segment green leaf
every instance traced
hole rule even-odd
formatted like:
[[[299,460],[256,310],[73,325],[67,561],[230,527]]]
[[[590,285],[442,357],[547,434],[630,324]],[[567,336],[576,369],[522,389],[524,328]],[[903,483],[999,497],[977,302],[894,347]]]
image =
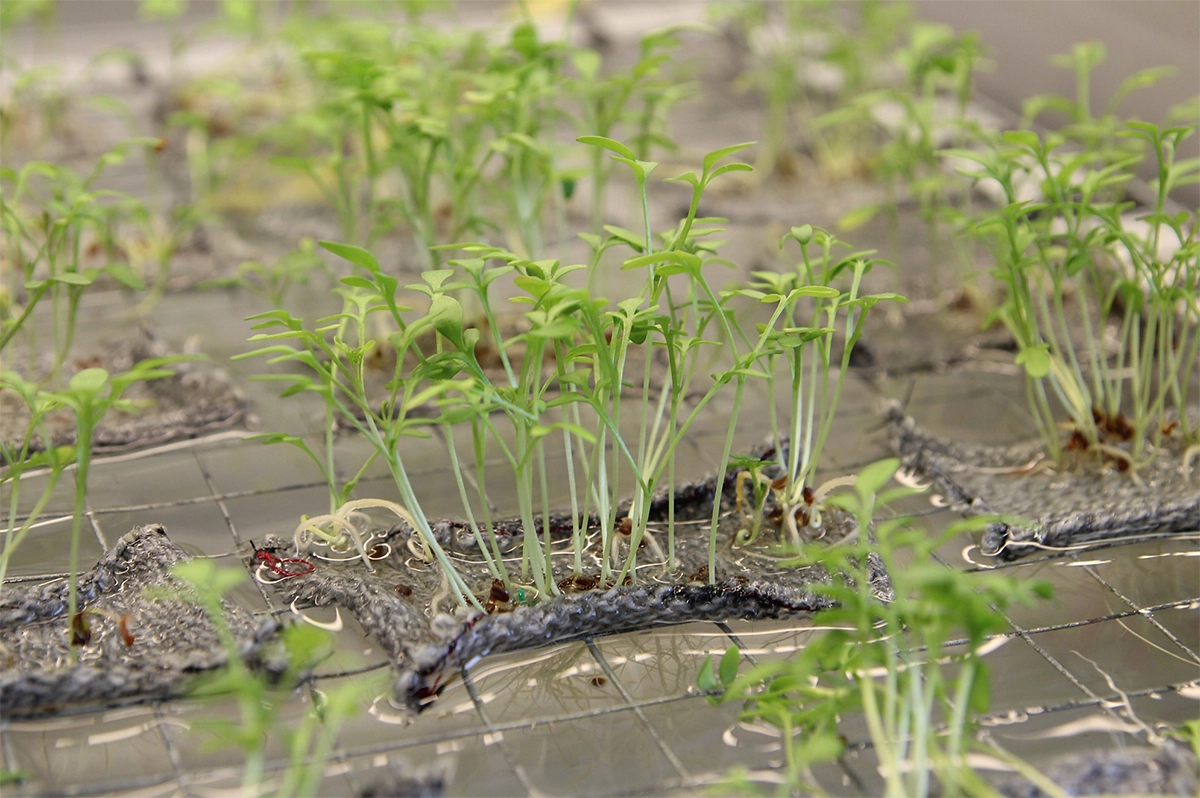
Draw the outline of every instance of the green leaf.
[[[697,677],[697,685],[699,689],[707,693],[722,691],[724,686],[713,669],[713,657],[710,655],[705,658]]]
[[[1018,352],[1015,358],[1016,365],[1023,365],[1028,375],[1035,379],[1043,378],[1049,374],[1051,363],[1048,344],[1043,344],[1027,347]]]
[[[808,736],[798,747],[796,755],[797,761],[812,764],[834,761],[842,754],[844,747],[842,739],[835,734],[827,732]]]
[[[729,648],[722,657],[719,667],[719,677],[724,686],[729,686],[736,678],[740,662],[740,649],[735,645]]]
[[[639,252],[646,252],[646,244],[644,238],[626,229],[611,225],[604,225],[603,229],[613,237],[627,244]]]
[[[452,297],[443,294],[439,294],[433,298],[428,317],[432,320],[436,330],[460,349],[464,349],[463,332],[463,311],[460,303]]]
[[[640,183],[644,183],[649,174],[657,168],[659,162],[645,161],[616,156],[612,156],[613,160],[626,164],[633,170],[636,177]]]
[[[331,241],[322,240],[318,242],[321,247],[329,252],[364,268],[373,274],[378,273],[381,269],[375,257],[368,251],[360,247]]]
[[[699,179],[694,171],[689,170],[679,175],[666,178],[664,182],[681,182],[690,185],[694,188],[699,188]]]
[[[853,231],[868,223],[886,206],[882,204],[868,204],[854,209],[842,215],[837,222],[838,228],[843,231]]]
[[[871,306],[883,301],[894,301],[904,303],[908,302],[907,297],[893,292],[884,292],[882,293],[872,294],[860,297],[854,303]]]
[[[109,374],[104,368],[89,368],[76,373],[69,382],[69,390],[75,393],[97,395],[103,389],[109,378]]]
[[[898,458],[888,458],[868,465],[860,472],[855,483],[855,489],[859,496],[864,498],[877,495],[884,485],[889,481],[899,468],[901,464]]]
[[[537,29],[532,23],[524,22],[514,28],[511,37],[510,43],[514,50],[527,59],[531,60],[538,56],[541,48],[538,40]]]
[[[750,172],[754,171],[751,165],[738,162],[723,165],[714,170],[710,176],[708,182],[711,182],[721,175],[731,172]]]
[[[48,281],[77,286],[90,286],[94,281],[94,276],[89,276],[75,272],[64,272],[50,277]]]
[[[178,563],[171,567],[172,576],[189,585],[201,596],[223,596],[246,579],[246,572],[241,568],[221,568],[208,559],[194,559]]]
[[[658,263],[668,263],[676,265],[681,268],[672,271],[665,269],[659,270],[659,274],[687,273],[695,275],[699,273],[702,262],[698,255],[674,250],[640,255],[625,261],[622,266],[622,270],[630,270]]]
[[[307,444],[300,438],[296,436],[284,433],[265,433],[246,437],[243,440],[247,442],[258,442],[268,445],[279,443],[286,443],[307,448]]]
[[[601,63],[601,57],[595,50],[576,50],[571,55],[571,60],[573,65],[582,78],[589,82],[594,81],[598,74]]]
[[[605,149],[615,153],[631,162],[636,160],[636,154],[627,146],[613,139],[607,137],[594,135],[580,136],[575,140],[580,143]]]
[[[594,443],[596,439],[592,433],[581,426],[568,422],[560,422],[549,425],[536,425],[531,429],[530,434],[535,440],[546,436],[556,430],[565,430],[576,435],[588,443]]]
[[[1120,293],[1125,306],[1125,313],[1140,314],[1145,303],[1145,295],[1140,284],[1136,280],[1120,280],[1114,287],[1116,291]]]
[[[1025,130],[1010,130],[1001,133],[1001,141],[1006,144],[1023,147],[1031,150],[1036,151],[1040,148],[1041,142],[1037,134],[1031,131]]]
[[[812,225],[806,224],[798,227],[792,226],[789,232],[790,236],[803,246],[806,246],[812,239],[814,231]]]
[[[284,629],[281,636],[287,656],[289,673],[296,674],[310,669],[331,653],[334,637],[330,631],[318,628],[306,623],[292,624]]]
[[[146,287],[144,280],[128,264],[120,263],[112,263],[103,267],[101,270],[126,287],[135,291],[143,291]]]
[[[799,297],[811,297],[825,299],[836,299],[841,295],[838,290],[829,286],[813,285],[808,285],[797,288],[790,291],[787,296],[788,301],[790,302]]]
[[[703,159],[703,170],[705,174],[709,174],[717,163],[724,158],[735,153],[757,144],[757,142],[751,141],[732,145],[709,152]]]
[[[339,282],[344,285],[351,287],[363,289],[375,292],[378,291],[378,285],[374,282],[366,278],[359,276],[349,276],[340,279]]]

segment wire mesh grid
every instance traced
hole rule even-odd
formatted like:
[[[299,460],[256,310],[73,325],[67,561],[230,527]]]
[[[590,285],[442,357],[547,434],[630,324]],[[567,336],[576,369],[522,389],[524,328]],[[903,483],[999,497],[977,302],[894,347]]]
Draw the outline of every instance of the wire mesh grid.
[[[614,637],[559,643],[539,651],[485,658],[469,666],[414,723],[389,705],[388,661],[353,619],[332,608],[319,608],[313,615],[341,621],[336,655],[318,668],[311,684],[287,697],[267,745],[267,774],[280,772],[289,762],[286,735],[317,699],[316,692],[355,679],[365,708],[342,727],[321,788],[328,794],[359,793],[400,766],[444,763],[452,794],[652,794],[718,783],[736,765],[765,783],[775,778],[782,754],[776,731],[739,721],[737,705],[711,706],[694,683],[703,659],[736,643],[751,661],[789,656],[820,630],[820,618],[770,622],[698,623]],[[1010,563],[977,563],[968,538],[956,539],[938,554],[944,566],[971,571],[1002,569],[1021,578],[1047,578],[1056,588],[1051,603],[1008,611],[1009,629],[991,639],[986,660],[992,675],[992,712],[983,725],[1012,752],[1034,756],[1098,745],[1131,746],[1141,725],[1172,724],[1194,717],[1200,676],[1199,587],[1195,565],[1200,534],[1183,534],[1042,555]],[[251,448],[234,432],[97,461],[87,516],[96,555],[136,524],[163,523],[172,539],[223,564],[240,564],[255,537],[286,532],[298,513],[326,501],[324,484],[309,480],[306,464],[290,447]],[[231,699],[120,707],[35,721],[0,721],[4,769],[30,776],[12,794],[207,794],[241,784],[241,754],[233,748],[214,749],[204,729],[216,718],[237,716],[237,703]],[[996,375],[968,370],[857,385],[850,389],[835,435],[829,470],[849,472],[888,453],[872,407],[878,394],[912,397],[914,409],[942,432],[979,435],[976,420],[987,413],[989,435],[1017,435],[1022,428],[1021,407]],[[849,746],[837,765],[816,769],[816,777],[831,794],[873,793],[880,784],[865,726],[847,719]],[[14,564],[9,582],[38,582],[63,577],[65,554],[49,549],[69,515],[39,521],[37,532],[48,541]],[[925,496],[899,509],[935,531],[952,521],[950,512]],[[236,591],[235,600],[257,613],[292,613],[253,581]],[[435,454],[445,443],[434,439],[415,479],[437,487],[449,474]],[[713,469],[711,436],[703,425],[692,440],[696,471]],[[364,493],[382,490],[386,483],[378,478],[360,486]],[[762,431],[746,429],[741,444],[757,440]],[[360,444],[348,439],[344,456]]]

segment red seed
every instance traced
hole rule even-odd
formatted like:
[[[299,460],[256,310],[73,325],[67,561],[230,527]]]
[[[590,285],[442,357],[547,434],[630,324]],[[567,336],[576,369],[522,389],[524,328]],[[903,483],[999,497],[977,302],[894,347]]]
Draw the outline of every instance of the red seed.
[[[135,641],[135,636],[130,632],[128,624],[131,616],[131,613],[126,613],[121,616],[118,625],[118,629],[121,636],[122,640],[127,648],[132,646]]]

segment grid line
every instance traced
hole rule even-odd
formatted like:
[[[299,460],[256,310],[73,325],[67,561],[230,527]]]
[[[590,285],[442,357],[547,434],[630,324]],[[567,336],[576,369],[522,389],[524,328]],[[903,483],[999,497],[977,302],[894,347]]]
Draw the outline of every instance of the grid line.
[[[217,505],[224,519],[235,546],[235,551],[240,551],[243,547],[243,542],[229,511],[225,500],[218,495],[210,473],[199,456],[199,452],[194,452],[194,457],[201,474]],[[264,586],[256,579],[251,579],[269,609],[277,606]]]
[[[524,768],[516,762],[510,752],[502,730],[498,729],[492,722],[483,703],[480,698],[468,668],[464,667],[461,671],[461,677],[474,707],[486,729],[486,733],[492,737],[499,749],[503,758],[522,787],[531,795],[536,793],[534,786]]]
[[[1156,628],[1181,649],[1198,664],[1200,664],[1200,655],[1186,644],[1154,617],[1152,609],[1138,609],[1137,604],[1101,576],[1091,565],[1084,566],[1084,570],[1115,595],[1121,601],[1136,611],[1130,614],[1142,615]]]
[[[154,707],[153,715],[155,722],[155,729],[162,740],[177,781],[181,789],[185,787],[188,782],[186,771],[182,763],[182,757],[171,735],[166,728],[166,719],[162,709],[162,704],[158,703]]]
[[[632,697],[595,643],[593,637],[588,637],[585,642],[595,661],[599,664],[605,675],[614,685],[623,698],[672,767],[682,779],[688,778],[688,772],[677,754],[662,737],[651,723],[640,706],[635,705]]]

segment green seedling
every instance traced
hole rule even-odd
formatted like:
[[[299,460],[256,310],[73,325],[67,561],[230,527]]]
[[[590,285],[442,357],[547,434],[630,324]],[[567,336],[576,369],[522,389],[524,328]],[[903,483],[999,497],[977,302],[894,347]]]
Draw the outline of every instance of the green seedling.
[[[0,458],[6,466],[0,477],[0,485],[8,484],[7,532],[0,558],[0,585],[2,585],[10,560],[54,496],[59,480],[68,464],[74,459],[75,452],[72,447],[46,447],[44,442],[49,440],[46,424],[47,416],[59,408],[59,404],[48,392],[41,390],[37,384],[23,379],[15,371],[0,372],[0,391],[6,391],[19,396],[29,412],[29,422],[20,443],[0,441]],[[35,503],[22,517],[19,510],[22,479],[26,472],[42,469],[47,472],[47,478]],[[43,451],[34,450],[37,444],[45,447]]]
[[[286,37],[304,56],[315,104],[307,99],[265,133],[279,164],[306,173],[339,216],[345,241],[371,246],[377,237],[403,224],[413,236],[427,268],[439,265],[430,247],[479,232],[500,220],[485,221],[477,210],[483,198],[496,200],[505,212],[514,247],[536,257],[544,245],[543,223],[548,199],[563,190],[554,150],[545,133],[559,115],[556,99],[563,87],[561,45],[540,41],[532,24],[518,24],[507,41],[494,45],[480,33],[447,32],[417,22],[396,29],[353,19],[326,20],[320,30],[309,24],[288,27]]]
[[[631,151],[636,154],[635,160],[649,161],[652,145],[675,149],[674,143],[660,132],[659,122],[669,108],[686,94],[687,87],[657,78],[670,59],[670,50],[678,46],[679,25],[642,36],[638,61],[626,71],[602,75],[602,57],[592,49],[578,49],[571,52],[570,60],[579,77],[568,85],[581,105],[577,125],[580,130],[610,140],[621,123],[637,128]],[[591,232],[598,235],[604,222],[610,165],[601,148],[590,150],[589,170],[591,183]],[[632,107],[638,100],[643,105],[640,111]]]
[[[982,153],[957,152],[979,167],[965,171],[971,178],[996,180],[1007,197],[1007,205],[971,224],[972,231],[992,244],[998,266],[995,274],[1009,294],[997,314],[1018,341],[1017,363],[1025,370],[1030,403],[1049,455],[1059,466],[1080,455],[1107,463],[1136,475],[1162,448],[1163,439],[1178,429],[1186,450],[1184,466],[1196,451],[1196,426],[1186,402],[1198,355],[1197,248],[1194,214],[1166,212],[1167,194],[1176,186],[1196,181],[1200,164],[1174,159],[1179,143],[1194,132],[1194,127],[1161,128],[1143,123],[1129,123],[1122,135],[1142,140],[1157,160],[1156,201],[1153,211],[1132,224],[1123,214],[1129,205],[1111,201],[1133,177],[1138,157],[1108,164],[1101,153],[1067,151],[1064,135],[1015,131],[1004,134],[993,148]],[[1027,172],[1040,182],[1045,199],[1033,203],[1017,198],[1018,177]],[[1106,351],[1103,341],[1109,318],[1119,319],[1116,352]],[[1056,400],[1070,420],[1063,441],[1051,400]],[[1071,332],[1074,318],[1081,327],[1082,337]]]
[[[299,285],[307,285],[313,273],[328,273],[324,261],[317,255],[314,240],[306,238],[301,240],[299,246],[267,265],[257,261],[246,261],[239,265],[234,276],[201,282],[197,287],[201,289],[216,288],[238,288],[248,290],[266,301],[274,309],[284,308],[286,295]]]
[[[174,100],[178,108],[167,118],[165,135],[177,134],[182,138],[190,191],[186,205],[181,209],[186,212],[186,219],[193,224],[214,218],[218,210],[218,197],[238,172],[238,167],[254,154],[256,141],[245,128],[251,112],[245,87],[239,81],[213,76],[198,79],[184,86]]]
[[[853,481],[838,478],[817,486],[815,478],[822,450],[829,436],[854,346],[861,337],[870,308],[882,301],[904,301],[903,297],[891,293],[860,295],[861,278],[874,266],[884,262],[872,259],[870,251],[855,252],[839,258],[835,250],[849,247],[821,228],[795,227],[780,243],[781,248],[790,239],[800,245],[802,259],[793,273],[755,272],[752,287],[731,291],[728,295],[744,297],[775,307],[769,322],[759,326],[759,337],[751,346],[751,362],[768,385],[768,394],[774,396],[778,361],[786,363],[791,398],[786,426],[780,426],[773,401],[770,413],[775,449],[783,473],[770,485],[781,508],[780,524],[794,548],[799,549],[803,535],[822,535],[821,508],[828,493]],[[835,337],[841,332],[841,357],[834,361]],[[834,287],[849,277],[848,291]]]
[[[704,226],[695,229],[700,201],[707,186],[726,173],[753,170],[748,164],[719,162],[753,144],[738,144],[716,150],[705,155],[700,176],[690,171],[668,179],[692,187],[687,214],[675,230],[664,235],[662,250],[656,250],[650,224],[645,181],[658,164],[638,160],[631,149],[614,140],[591,136],[578,140],[613,152],[612,159],[631,168],[640,193],[644,237],[618,228],[607,227],[608,234],[641,253],[623,263],[622,269],[646,269],[646,278],[639,296],[617,303],[608,363],[620,386],[630,343],[658,345],[665,349],[669,365],[669,389],[660,394],[656,409],[650,410],[650,357],[643,358],[640,423],[635,469],[636,490],[630,514],[630,553],[618,576],[618,582],[636,572],[637,551],[646,535],[650,501],[666,470],[668,495],[673,497],[675,449],[701,409],[730,382],[735,383],[732,417],[719,467],[723,474],[729,462],[737,412],[740,406],[747,372],[737,353],[737,341],[727,312],[702,270],[707,262],[727,263],[710,252],[698,239],[721,232],[721,228]],[[681,401],[688,393],[698,365],[701,346],[711,343],[728,348],[735,367],[715,375],[711,387],[688,415],[683,415]],[[714,504],[710,542],[710,579],[715,579],[715,548],[719,503]],[[674,507],[672,498],[669,508],[667,565],[674,567]],[[606,398],[610,418],[619,426],[621,393],[617,389]],[[704,336],[710,324],[720,329],[725,343],[714,342]],[[592,238],[594,249],[599,253],[606,243]],[[612,540],[605,538],[605,551],[611,551]],[[612,485],[618,485],[619,471],[614,471]],[[682,291],[670,283],[683,281]]]
[[[189,601],[202,608],[213,624],[228,658],[225,667],[217,673],[200,678],[191,693],[198,697],[214,698],[231,695],[236,698],[241,715],[237,721],[222,719],[201,722],[197,728],[210,734],[218,747],[238,747],[245,753],[242,788],[245,794],[263,794],[267,773],[266,748],[269,734],[280,732],[284,722],[278,713],[287,697],[307,678],[313,667],[333,652],[333,634],[304,623],[286,627],[279,638],[288,669],[277,682],[247,667],[226,618],[224,606],[231,590],[246,580],[246,573],[240,568],[221,568],[207,560],[191,560],[172,567],[172,574],[184,587],[155,594],[161,599]],[[357,711],[360,684],[346,683],[327,693],[314,689],[314,705],[304,715],[297,728],[289,733],[289,761],[275,795],[314,795],[317,791],[340,726]]]
[[[85,292],[102,274],[134,290],[144,290],[144,283],[126,262],[104,260],[117,257],[115,231],[120,221],[138,204],[125,194],[95,188],[95,183],[109,166],[122,162],[132,148],[149,145],[151,140],[136,139],[125,142],[102,157],[88,176],[80,176],[68,167],[33,160],[18,170],[0,169],[0,182],[7,189],[0,196],[0,223],[6,234],[6,260],[11,271],[0,306],[0,358],[19,334],[25,341],[30,379],[37,362],[38,341],[31,318],[44,298],[50,303],[53,360],[49,379],[59,382],[74,341],[79,304]]]
[[[980,66],[982,51],[976,33],[956,35],[949,27],[938,24],[915,22],[908,26],[908,44],[894,54],[905,75],[902,85],[869,91],[852,100],[852,105],[873,117],[884,139],[872,166],[873,173],[884,180],[887,191],[886,201],[852,210],[838,222],[841,230],[852,230],[871,220],[881,209],[888,214],[893,250],[899,250],[899,205],[901,189],[916,203],[927,227],[931,268],[936,270],[942,261],[941,250],[945,237],[941,225],[947,218],[971,213],[971,189],[961,176],[944,170],[939,151],[949,146],[963,146],[983,135],[968,114],[975,72]],[[969,254],[959,251],[959,259],[965,270],[971,267]],[[894,117],[881,117],[882,109],[895,109]],[[957,198],[958,209],[952,205]]]
[[[1106,60],[1107,49],[1103,42],[1093,40],[1074,45],[1070,53],[1055,55],[1050,60],[1052,65],[1073,71],[1075,75],[1075,97],[1070,98],[1055,94],[1034,95],[1024,101],[1022,126],[1028,130],[1040,117],[1048,113],[1067,117],[1060,133],[1080,149],[1097,155],[1104,164],[1113,164],[1142,153],[1145,142],[1122,134],[1126,121],[1117,111],[1130,94],[1140,89],[1151,87],[1175,73],[1172,67],[1157,67],[1140,70],[1121,82],[1097,114],[1092,95],[1092,73]]]
[[[175,373],[164,366],[197,358],[186,356],[172,356],[141,361],[128,371],[113,376],[101,368],[90,368],[77,372],[70,380],[65,389],[49,393],[47,400],[60,407],[68,408],[74,414],[76,422],[75,458],[75,495],[69,559],[68,617],[75,617],[77,604],[78,554],[83,521],[87,512],[86,505],[87,488],[91,462],[93,433],[98,423],[110,410],[131,411],[137,408],[132,400],[122,398],[123,393],[133,383],[171,376]]]
[[[845,325],[846,346],[839,373],[818,378],[817,366],[805,362],[796,376],[799,430],[786,494],[790,508],[802,501],[830,425],[848,359],[870,305],[894,295],[859,296],[858,283],[873,263],[864,252],[838,261],[829,258],[834,240],[821,230],[822,261],[797,269],[798,286],[779,296],[774,320],[742,353],[728,301],[733,295],[718,296],[705,275],[706,264],[723,262],[707,237],[720,233],[719,221],[696,217],[704,189],[721,175],[751,167],[719,162],[749,145],[722,148],[705,157],[700,175],[690,172],[673,179],[692,188],[688,212],[675,229],[656,235],[650,226],[646,182],[656,164],[637,160],[628,146],[599,136],[581,140],[607,150],[632,171],[642,196],[643,234],[608,226],[606,237],[586,236],[595,253],[591,266],[527,260],[512,252],[483,244],[454,245],[471,257],[449,260],[449,269],[429,270],[405,289],[424,296],[427,314],[410,318],[398,301],[398,285],[364,249],[326,242],[322,246],[358,265],[367,274],[342,279],[345,311],[310,330],[284,310],[259,315],[260,328],[284,328],[251,340],[279,341],[252,353],[304,364],[315,376],[271,375],[292,384],[284,395],[310,390],[323,396],[329,416],[348,422],[375,443],[375,455],[389,462],[403,501],[394,511],[418,531],[421,550],[447,572],[447,592],[467,603],[477,603],[434,540],[409,482],[395,440],[433,422],[441,425],[449,442],[456,424],[470,425],[483,523],[478,523],[455,450],[451,452],[459,495],[479,549],[494,577],[510,585],[494,530],[482,476],[489,446],[496,446],[516,477],[516,498],[524,530],[521,577],[541,599],[557,594],[551,560],[550,516],[546,446],[553,437],[561,438],[570,486],[574,569],[581,577],[592,507],[600,520],[601,579],[619,584],[636,579],[638,551],[645,545],[674,568],[674,504],[668,503],[668,542],[664,553],[648,527],[651,497],[664,483],[673,496],[675,448],[712,398],[731,388],[735,420],[747,379],[768,376],[755,367],[793,344],[773,332],[775,322],[788,315],[783,336],[792,335],[790,319],[802,301],[824,302],[816,314]],[[601,254],[620,245],[635,250],[622,267],[646,275],[638,292],[611,305],[567,283],[573,273],[597,268]],[[330,544],[358,533],[347,492],[334,484],[332,467],[297,439],[273,435],[272,440],[300,445],[320,466],[331,486],[331,514],[303,521],[296,534],[301,547],[320,537]],[[394,378],[382,406],[372,406],[365,393],[362,365],[377,344],[366,337],[369,315],[383,313],[400,331],[389,338],[396,354]],[[512,279],[527,327],[517,335],[507,335],[493,306],[492,286],[501,278]],[[713,374],[694,406],[684,407],[708,348],[728,352],[732,366]],[[626,392],[633,388],[637,405],[637,439],[621,434]],[[666,385],[656,392],[651,383],[651,348],[662,349],[668,366]],[[615,517],[623,482],[633,476],[633,502],[626,518]],[[460,300],[468,298],[482,309],[480,326],[466,325]],[[820,328],[821,352],[812,362],[829,364],[833,329]],[[643,353],[640,380],[625,376],[632,352]],[[436,420],[416,419],[409,414],[420,403],[438,409]],[[720,466],[727,470],[734,433],[731,421]],[[844,271],[851,283],[848,293],[829,286]],[[480,352],[493,352],[497,368],[484,369]],[[715,530],[710,542],[710,561],[715,561]]]
[[[735,483],[736,508],[743,520],[743,526],[737,533],[736,542],[741,545],[747,545],[756,541],[762,531],[765,522],[764,513],[771,490],[775,482],[763,472],[763,467],[768,466],[770,462],[751,457],[735,456],[731,458],[731,467],[738,471]]]
[[[709,657],[701,668],[697,684],[715,701],[744,701],[743,721],[765,723],[780,729],[784,755],[783,778],[791,790],[819,790],[811,767],[839,758],[846,746],[840,728],[843,717],[862,714],[866,721],[889,795],[930,795],[934,774],[943,793],[986,791],[986,784],[967,764],[966,754],[979,750],[1012,762],[1012,757],[975,737],[975,719],[987,712],[989,693],[983,646],[1006,627],[1002,609],[1014,603],[1028,604],[1048,594],[1048,585],[953,571],[933,559],[936,548],[978,521],[963,521],[937,536],[912,528],[907,518],[882,518],[881,511],[890,503],[915,491],[908,488],[884,489],[900,463],[890,459],[868,466],[856,478],[853,492],[840,493],[829,500],[855,517],[862,530],[873,526],[876,543],[863,536],[836,546],[806,550],[798,564],[820,564],[836,577],[815,589],[837,600],[838,606],[820,616],[825,630],[794,656],[740,670],[737,647],[727,651],[716,668]],[[881,558],[893,581],[895,599],[885,604],[873,597],[866,561],[872,551]]]
[[[412,409],[469,386],[469,380],[447,379],[444,358],[426,358],[416,345],[422,334],[434,333],[455,342],[460,351],[466,350],[465,341],[478,336],[478,331],[463,330],[461,305],[445,294],[436,295],[429,314],[407,322],[403,314],[411,310],[396,303],[397,279],[384,273],[369,252],[350,245],[322,242],[324,248],[366,270],[367,276],[344,277],[339,292],[345,305],[342,313],[320,320],[312,330],[286,310],[269,311],[250,318],[259,322],[254,329],[280,331],[256,334],[249,341],[272,343],[236,357],[269,356],[269,363],[293,362],[306,367],[308,374],[266,375],[260,378],[291,382],[283,397],[307,391],[323,397],[328,415],[350,425],[374,445],[376,455],[387,464],[401,496],[401,505],[421,542],[422,550],[438,563],[448,578],[451,591],[460,604],[480,605],[456,571],[432,531],[413,490],[403,456],[402,436],[423,435],[427,420],[409,416]],[[366,393],[365,360],[378,344],[369,337],[369,317],[377,313],[387,314],[400,330],[388,338],[396,354],[394,378],[387,385],[388,396],[380,406]],[[335,508],[328,520],[335,528],[328,534],[334,538],[348,533],[353,524]],[[333,482],[332,455],[325,471],[333,497],[345,498]],[[418,358],[419,368],[408,371],[405,361],[410,352]],[[315,533],[320,524],[302,525],[296,534]],[[472,357],[458,362],[481,371]],[[433,282],[444,281],[448,272],[440,272]]]
[[[760,93],[764,98],[763,141],[756,166],[762,176],[776,172],[788,178],[799,171],[794,149],[796,138],[806,147],[823,176],[836,179],[860,173],[868,165],[876,144],[870,116],[858,98],[883,86],[885,67],[895,60],[895,50],[911,22],[911,12],[905,4],[874,2],[856,4],[852,15],[833,2],[789,2],[764,4],[739,3],[727,7],[739,36],[750,49],[751,65],[741,77],[742,84]],[[833,77],[825,81],[813,80],[815,62]]]

